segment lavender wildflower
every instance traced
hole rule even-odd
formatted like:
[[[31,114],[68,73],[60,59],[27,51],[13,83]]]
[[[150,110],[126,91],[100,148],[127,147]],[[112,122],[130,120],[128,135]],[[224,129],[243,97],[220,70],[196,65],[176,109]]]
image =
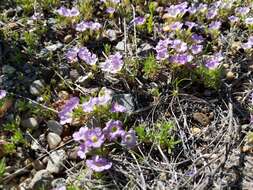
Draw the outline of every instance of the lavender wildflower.
[[[122,55],[118,52],[113,55],[111,55],[107,58],[105,62],[101,63],[100,66],[102,70],[102,71],[107,72],[114,74],[119,72],[122,69],[123,65]]]
[[[221,22],[219,21],[214,21],[209,24],[209,29],[212,30],[219,30],[221,26]]]
[[[239,18],[235,16],[231,15],[233,16],[228,17],[228,19],[229,19],[231,23],[235,23],[239,21]]]
[[[170,23],[169,28],[173,31],[180,30],[182,28],[183,24],[180,22],[175,22],[171,24]]]
[[[201,53],[203,49],[203,45],[193,45],[192,44],[191,49],[192,54],[196,54],[194,55]]]
[[[126,147],[130,148],[134,147],[137,143],[137,138],[135,134],[135,131],[132,129],[128,130],[130,131],[124,133],[121,137],[122,139],[121,144],[124,146],[128,146]]]
[[[177,51],[177,52],[181,53],[186,51],[187,49],[187,43],[186,43],[179,39],[175,39],[177,40],[172,41],[172,43],[171,47]]]
[[[145,17],[137,16],[139,17],[137,17],[131,21],[133,22],[138,26],[143,25],[144,24],[146,20]]]
[[[80,47],[78,54],[79,58],[85,62],[86,63],[90,65],[95,65],[98,60],[98,59],[96,55],[91,53],[86,47],[82,47],[81,49]]]
[[[240,16],[244,16],[248,14],[250,10],[250,8],[248,7],[238,7],[235,9],[235,13]]]
[[[188,30],[191,30],[192,28],[197,26],[198,25],[194,22],[192,22],[186,21],[185,24],[188,28]]]
[[[172,43],[171,42],[169,39],[164,39],[166,40],[160,40],[155,48],[155,49],[157,53],[156,59],[159,60],[164,60],[168,58],[169,57],[167,47],[168,49],[168,44]]]
[[[117,120],[111,120],[106,123],[106,127],[103,130],[104,133],[107,138],[111,141],[115,140],[119,137],[123,136],[125,132],[122,128],[123,125],[121,121]]]
[[[106,13],[111,14],[113,14],[115,12],[115,8],[111,7],[109,7],[106,9]]]
[[[204,40],[204,39],[201,35],[193,34],[191,37],[191,38],[194,42],[198,44],[203,42]]]
[[[126,112],[127,110],[125,106],[118,104],[120,103],[114,102],[113,101],[112,106],[110,111],[113,113],[118,112]]]
[[[198,7],[197,6],[197,11],[202,13],[207,11],[208,5],[203,3],[200,3]]]
[[[7,94],[5,90],[0,90],[0,100],[4,98],[5,96],[6,98],[6,94]]]
[[[86,160],[86,163],[87,167],[96,172],[102,172],[102,171],[110,169],[112,166],[112,162],[109,162],[107,159],[103,158],[102,158],[97,155],[98,156],[93,156],[91,160],[89,159]]]
[[[189,54],[185,53],[183,54],[177,54],[170,57],[170,62],[177,64],[185,65],[187,63],[192,61],[193,60],[193,56]]]
[[[66,56],[66,58],[69,62],[74,63],[72,62],[77,62],[78,60],[77,56],[78,54],[79,49],[76,47],[72,48],[71,48],[67,51]]]
[[[92,129],[91,129],[87,131],[85,137],[86,135],[85,140],[85,146],[89,148],[97,148],[101,147],[105,140],[105,137],[103,133],[102,132],[101,128],[97,128],[99,127]]]
[[[249,17],[245,19],[245,24],[249,25],[253,25],[253,17]]]
[[[67,8],[63,6],[61,7],[57,10],[57,13],[62,16],[69,17],[74,17],[79,15],[80,13],[78,9],[74,7],[71,9],[67,9]]]
[[[86,134],[89,129],[87,128],[89,127],[81,127],[77,133],[76,131],[73,135],[73,137],[74,141],[81,142],[85,141],[86,137]]]
[[[89,113],[93,111],[95,106],[98,102],[98,98],[94,97],[96,98],[90,98],[90,100],[86,102],[83,103],[82,106],[83,111]]]
[[[215,18],[218,14],[218,9],[213,7],[209,9],[206,16],[207,19],[211,19]]]
[[[211,69],[216,69],[221,63],[222,59],[223,61],[223,55],[222,57],[221,53],[218,53],[212,56],[208,59],[206,61],[205,65],[207,68],[213,70]]]
[[[73,98],[70,98],[64,106],[62,110],[58,113],[58,115],[60,119],[60,124],[62,124],[62,125],[67,123],[71,123],[72,121],[72,111],[78,106],[79,102],[79,98],[75,97],[71,97]]]
[[[81,159],[85,159],[86,158],[86,154],[91,150],[89,148],[84,145],[86,144],[80,144],[79,148],[77,152],[77,154]]]

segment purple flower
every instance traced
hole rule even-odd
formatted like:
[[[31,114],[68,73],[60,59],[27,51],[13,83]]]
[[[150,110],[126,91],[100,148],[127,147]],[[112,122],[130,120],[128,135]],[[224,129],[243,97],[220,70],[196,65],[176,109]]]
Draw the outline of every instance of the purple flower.
[[[113,91],[107,88],[103,87],[100,92],[99,94],[98,101],[98,105],[105,105],[109,103],[112,99],[112,97]]]
[[[131,21],[134,22],[137,26],[142,25],[144,24],[146,20],[145,17],[137,16],[139,17],[137,17]]]
[[[169,28],[173,31],[180,30],[182,28],[183,24],[180,22],[175,22],[171,24],[170,23]]]
[[[101,29],[102,25],[101,24],[97,22],[93,22],[91,28],[89,29],[96,31],[100,29]]]
[[[181,53],[186,51],[187,49],[187,43],[186,43],[179,39],[175,39],[177,40],[173,40],[172,43],[171,47],[177,51],[177,52]]]
[[[204,40],[204,39],[201,35],[193,34],[191,37],[191,38],[194,42],[198,44],[203,42]]]
[[[100,66],[102,70],[102,71],[107,72],[114,74],[119,72],[122,68],[124,63],[123,64],[122,55],[118,52],[113,55],[111,55],[107,58],[105,62],[101,63]]]
[[[196,54],[194,55],[201,53],[203,49],[203,45],[193,45],[192,44],[191,49],[192,54]]]
[[[75,29],[77,30],[75,31],[83,32],[87,30],[89,27],[90,29],[91,23],[92,22],[87,22],[83,21],[81,22],[78,24],[77,24]]]
[[[115,8],[111,7],[109,7],[106,9],[106,13],[111,14],[113,14],[115,12]]]
[[[114,113],[117,112],[126,112],[127,110],[128,109],[124,106],[119,104],[120,103],[114,102],[113,101],[112,106],[110,111]]]
[[[98,60],[98,59],[96,55],[91,53],[86,47],[82,47],[81,49],[80,47],[78,54],[79,58],[85,62],[86,63],[90,65],[95,65]]]
[[[86,134],[89,129],[87,128],[89,127],[81,127],[77,133],[76,131],[73,135],[73,137],[74,141],[81,142],[85,141],[86,137]]]
[[[168,49],[168,44],[172,43],[171,42],[171,40],[167,39],[163,40],[160,40],[156,46],[155,49],[157,53],[156,59],[159,60],[164,60],[168,58],[169,57],[167,47]]]
[[[42,18],[44,16],[43,13],[36,12],[32,15],[31,19],[34,20],[38,20]]]
[[[112,162],[109,162],[107,159],[103,158],[102,158],[97,155],[98,156],[93,156],[91,160],[89,159],[86,160],[86,163],[87,167],[96,172],[102,172],[102,171],[110,169],[112,166]]]
[[[73,63],[71,62],[75,62],[79,59],[77,57],[79,49],[76,47],[72,48],[71,48],[67,51],[66,55],[66,59],[70,62]]]
[[[79,15],[80,13],[78,9],[74,7],[71,9],[67,9],[67,8],[63,6],[61,7],[56,11],[59,15],[67,17],[74,17]]]
[[[210,69],[215,69],[220,65],[222,60],[223,60],[223,55],[222,57],[221,53],[218,53],[212,56],[208,59],[206,61],[205,66]]]
[[[245,24],[249,25],[253,25],[253,17],[249,17],[245,19]]]
[[[228,17],[228,18],[232,24],[233,23],[240,21],[239,20],[239,18],[235,16],[231,15],[233,16]]]
[[[91,150],[89,148],[84,145],[86,144],[81,144],[79,147],[78,152],[77,150],[77,154],[81,159],[85,159],[86,158],[86,154]]]
[[[253,36],[250,36],[248,39],[248,43],[252,44],[253,46]]]
[[[251,114],[250,117],[250,124],[253,124],[253,114]]]
[[[121,137],[122,139],[121,144],[124,146],[128,146],[126,147],[130,148],[134,147],[137,143],[137,138],[135,134],[135,131],[132,129],[128,130],[130,131],[124,133]]]
[[[249,42],[245,42],[247,43],[242,43],[241,46],[244,50],[248,50],[252,48],[252,44]]]
[[[106,123],[106,127],[103,130],[104,133],[107,138],[111,141],[115,140],[119,137],[123,136],[125,132],[122,128],[123,125],[121,121],[117,120],[111,120]]]
[[[201,13],[206,12],[208,5],[203,3],[200,3],[198,7],[197,6],[197,11],[199,12],[203,12]]]
[[[98,98],[96,97],[94,98],[90,98],[90,100],[88,101],[83,103],[82,106],[83,111],[89,113],[93,111],[95,106],[98,102]]]
[[[89,29],[92,30],[98,30],[102,27],[100,23],[89,21],[84,21],[80,22],[79,24],[77,24],[75,29],[77,30],[75,31],[83,32]]]
[[[238,15],[243,16],[247,15],[249,13],[250,9],[249,7],[239,7],[235,9],[235,13]]]
[[[194,27],[198,25],[194,22],[192,22],[186,21],[185,24],[188,28],[190,30]]]
[[[168,16],[174,18],[178,17],[176,16],[181,16],[185,14],[187,10],[188,4],[187,2],[183,2],[183,3],[175,5],[171,5],[170,7],[166,9],[167,13]]]
[[[88,130],[86,133],[85,138],[85,147],[93,148],[97,148],[101,147],[105,140],[105,137],[103,133],[102,132],[101,128],[96,127],[96,128]]]
[[[197,12],[197,8],[194,6],[192,6],[188,8],[187,11],[191,14],[195,14]]]
[[[221,26],[221,22],[219,21],[214,21],[209,24],[209,29],[212,30],[219,30]]]
[[[215,15],[216,17],[218,13],[218,9],[213,7],[209,9],[207,14],[206,17],[207,19],[211,19],[215,18]]]
[[[4,98],[5,96],[6,98],[6,94],[7,94],[5,90],[0,90],[0,100]]]
[[[67,123],[71,123],[72,121],[72,111],[78,106],[79,102],[79,98],[77,97],[74,97],[70,98],[64,106],[62,110],[58,113],[58,115],[60,119],[60,124],[62,124],[62,125]]]
[[[192,61],[193,60],[193,56],[186,53],[182,54],[179,54],[171,56],[169,60],[171,60],[169,61],[176,64],[180,64],[183,65],[187,63]]]

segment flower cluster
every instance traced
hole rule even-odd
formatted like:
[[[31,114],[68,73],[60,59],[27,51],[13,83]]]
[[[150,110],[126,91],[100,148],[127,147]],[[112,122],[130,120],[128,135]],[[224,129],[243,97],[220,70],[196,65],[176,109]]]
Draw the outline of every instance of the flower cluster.
[[[79,24],[77,24],[75,29],[77,30],[75,31],[81,32],[88,31],[86,30],[96,31],[100,29],[101,29],[102,25],[100,23],[91,21],[84,21],[80,22]]]
[[[130,148],[131,148],[136,145],[137,139],[135,132],[131,129],[127,132],[123,130],[123,125],[121,121],[117,120],[111,120],[106,123],[106,125],[103,129],[96,127],[91,129],[87,127],[81,127],[77,133],[76,131],[73,135],[73,139],[77,142],[81,144],[77,153],[80,158],[85,159],[88,153],[90,153],[92,150],[101,148],[104,144],[104,143],[109,142],[115,141],[120,138],[121,138],[121,144]],[[111,168],[112,164],[112,163],[98,155],[94,155],[91,159],[87,159],[86,162],[87,167],[88,167],[94,171],[98,172],[102,172],[103,171]]]
[[[118,52],[114,54],[109,56],[106,60],[106,61],[100,64],[100,66],[102,70],[102,71],[114,74],[119,72],[122,68],[124,63],[123,64],[122,55]]]
[[[69,62],[74,63],[72,62],[76,62],[78,61],[78,57],[86,63],[86,64],[91,65],[95,65],[98,60],[97,56],[95,56],[97,55],[92,53],[85,47],[80,47],[82,48],[73,47],[75,48],[71,48],[67,51],[66,56],[66,58]]]
[[[60,15],[66,17],[75,17],[79,15],[80,13],[78,9],[74,7],[70,9],[67,8],[63,6],[59,8],[56,12]]]

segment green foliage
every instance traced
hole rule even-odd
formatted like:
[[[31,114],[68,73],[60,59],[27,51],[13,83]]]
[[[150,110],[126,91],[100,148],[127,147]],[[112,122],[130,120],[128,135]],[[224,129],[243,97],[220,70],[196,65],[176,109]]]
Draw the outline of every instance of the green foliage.
[[[31,14],[29,13],[33,12],[34,6],[34,2],[35,4],[34,0],[16,0],[17,4],[20,5],[23,9],[25,14]]]
[[[36,33],[32,32],[27,32],[27,30],[24,34],[24,40],[27,45],[29,49],[33,49],[37,46],[38,42],[38,35],[37,37]]]
[[[0,182],[1,180],[1,179],[3,176],[5,172],[6,168],[5,158],[2,158],[0,161]]]
[[[53,113],[53,112],[42,107],[38,105],[30,103],[24,100],[17,100],[16,105],[16,107],[17,111],[21,114],[26,113],[24,114],[29,114],[34,116],[39,115],[42,117],[49,118],[55,118],[55,113]]]
[[[94,9],[93,0],[80,0],[79,3],[79,8],[80,12],[84,18],[85,19],[91,19],[93,15]]]
[[[206,87],[215,89],[216,91],[220,86],[221,82],[221,78],[223,74],[223,68],[211,69],[209,69],[203,66],[199,66],[201,67],[197,68],[195,72],[197,76],[196,79],[201,81]],[[197,80],[196,82],[198,82]]]
[[[156,75],[159,68],[159,66],[156,61],[155,56],[152,54],[150,55],[145,59],[143,64],[144,64],[143,68],[144,74],[146,77],[150,77],[151,78],[155,76]]]
[[[146,142],[154,143],[161,146],[163,148],[167,148],[169,153],[174,149],[175,145],[179,143],[181,141],[176,141],[174,137],[171,133],[174,126],[173,125],[171,122],[163,121],[156,123],[153,128],[149,128],[143,124],[142,124],[135,128],[135,130],[140,140],[145,143]]]
[[[104,44],[104,52],[107,56],[110,55],[111,49],[111,45],[109,44]]]
[[[149,16],[147,24],[147,28],[149,33],[151,33],[153,31],[153,27],[154,23],[153,24],[153,19],[155,8],[155,2],[151,2],[149,5],[150,16]]]

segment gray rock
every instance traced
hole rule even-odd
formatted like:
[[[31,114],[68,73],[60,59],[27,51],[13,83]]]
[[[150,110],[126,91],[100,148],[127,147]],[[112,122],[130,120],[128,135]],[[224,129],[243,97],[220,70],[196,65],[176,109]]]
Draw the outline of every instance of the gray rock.
[[[29,185],[29,188],[34,189],[50,189],[51,187],[51,183],[53,179],[53,177],[50,173],[49,171],[44,169],[45,170],[41,170],[37,172],[36,173],[31,181]]]
[[[61,171],[63,167],[63,163],[64,161],[67,157],[66,152],[63,150],[57,150],[53,152],[50,155],[47,165],[46,169],[51,173],[53,173],[57,174]]]
[[[60,144],[61,140],[61,138],[58,134],[50,132],[47,136],[47,141],[50,149],[54,149],[55,148]]]
[[[12,74],[17,70],[13,67],[9,65],[4,65],[2,68],[2,72],[5,74],[11,75]]]
[[[66,180],[63,178],[56,178],[58,179],[54,179],[51,184],[52,188],[59,188],[66,185]]]
[[[110,41],[113,41],[117,39],[117,32],[114,30],[110,29],[106,31],[106,34]]]
[[[63,130],[63,126],[58,122],[54,120],[49,120],[47,123],[47,127],[50,129],[48,130],[60,136],[62,134]]]
[[[130,94],[116,94],[118,95],[114,95],[113,98],[113,102],[115,102],[125,107],[127,111],[125,112],[130,113],[132,113],[135,109],[134,99],[132,95]]]
[[[71,42],[73,38],[72,35],[68,35],[64,37],[64,43],[68,43]]]
[[[59,42],[56,44],[51,45],[44,47],[49,51],[57,51],[55,50],[59,49],[63,47],[63,44]]]
[[[21,190],[28,190],[29,189],[29,185],[32,179],[30,178],[25,179],[21,184],[20,182],[18,189]]]
[[[43,163],[41,162],[43,161],[38,160],[34,160],[32,164],[34,169],[38,171],[44,169],[45,169],[45,167]]]
[[[30,93],[33,95],[37,96],[41,94],[44,90],[45,89],[44,82],[43,80],[37,80],[33,81],[33,82],[30,87]]]
[[[9,17],[13,17],[15,15],[16,11],[15,9],[11,8],[6,11],[6,16]]]
[[[21,126],[23,126],[25,128],[33,129],[37,129],[39,125],[39,124],[36,118],[30,117],[32,118],[23,119],[25,120],[21,121]]]
[[[124,41],[122,41],[118,42],[118,43],[115,48],[117,49],[115,50],[124,51],[125,49],[125,45]]]

